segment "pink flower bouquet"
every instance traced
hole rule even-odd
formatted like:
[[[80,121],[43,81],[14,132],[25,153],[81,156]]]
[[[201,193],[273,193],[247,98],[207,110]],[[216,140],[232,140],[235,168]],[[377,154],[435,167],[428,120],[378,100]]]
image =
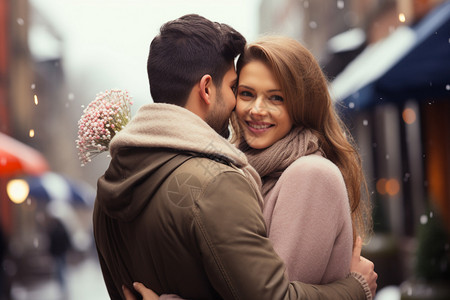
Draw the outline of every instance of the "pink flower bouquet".
[[[84,109],[83,114],[78,122],[78,137],[76,143],[78,150],[78,155],[82,166],[91,161],[92,158],[99,154],[108,150],[110,141],[121,129],[125,127],[131,118],[131,112],[130,108],[132,104],[131,98],[127,91],[117,90],[110,90],[103,93],[99,93],[95,99]]]

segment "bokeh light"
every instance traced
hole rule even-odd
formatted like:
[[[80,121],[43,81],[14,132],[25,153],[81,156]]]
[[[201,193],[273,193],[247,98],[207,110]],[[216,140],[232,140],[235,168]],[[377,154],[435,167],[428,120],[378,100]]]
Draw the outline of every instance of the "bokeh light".
[[[405,110],[404,108],[402,115],[403,121],[407,124],[413,124],[416,120],[416,114],[414,110],[410,108],[406,108]]]
[[[400,190],[400,185],[398,180],[393,178],[391,179],[390,179],[386,182],[385,189],[388,195],[393,196],[398,194]]]
[[[10,200],[14,203],[19,204],[23,202],[27,199],[29,192],[29,186],[27,182],[25,180],[21,179],[13,179],[8,182],[6,187],[8,196]]]
[[[376,189],[379,194],[384,195],[394,196],[398,194],[400,191],[400,184],[398,180],[394,178],[387,179],[385,178],[381,178],[377,181],[376,185]]]
[[[387,180],[384,178],[382,178],[378,180],[376,184],[376,189],[379,194],[384,195],[386,194],[386,184]]]

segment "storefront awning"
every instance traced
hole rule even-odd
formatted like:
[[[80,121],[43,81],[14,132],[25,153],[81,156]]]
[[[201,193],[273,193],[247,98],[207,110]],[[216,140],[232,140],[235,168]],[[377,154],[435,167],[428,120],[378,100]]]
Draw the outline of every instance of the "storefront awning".
[[[431,101],[443,99],[450,99],[450,2],[448,1],[433,10],[417,24],[413,27],[400,27],[386,39],[376,44],[369,46],[339,74],[329,87],[333,98],[354,109],[362,109],[388,101],[405,101],[411,99],[422,101]]]

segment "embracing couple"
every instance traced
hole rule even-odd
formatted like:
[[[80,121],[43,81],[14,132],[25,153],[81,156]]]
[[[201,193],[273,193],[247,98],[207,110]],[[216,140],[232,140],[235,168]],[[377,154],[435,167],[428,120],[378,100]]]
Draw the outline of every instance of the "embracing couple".
[[[112,159],[109,167],[99,180],[94,215],[94,233],[104,279],[111,299],[133,299],[140,296],[133,287],[133,282],[145,299],[159,298],[152,290],[163,298],[213,299],[371,299],[375,293],[377,275],[371,262],[360,256],[361,240],[370,229],[370,212],[360,190],[364,183],[360,159],[348,133],[334,110],[324,75],[312,54],[296,41],[283,37],[267,36],[247,45],[243,36],[228,25],[216,23],[197,15],[187,15],[163,25],[151,44],[147,67],[151,93],[154,103],[142,106],[127,126],[112,139],[110,149]],[[234,62],[239,55],[236,68]]]

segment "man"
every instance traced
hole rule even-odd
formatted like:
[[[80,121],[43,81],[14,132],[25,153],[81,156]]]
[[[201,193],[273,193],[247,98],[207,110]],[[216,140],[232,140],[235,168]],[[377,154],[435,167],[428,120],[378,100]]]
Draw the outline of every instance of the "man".
[[[288,281],[284,274],[285,266],[273,249],[267,235],[261,209],[260,179],[254,169],[248,165],[245,155],[228,143],[228,119],[235,105],[234,89],[237,78],[233,63],[235,57],[244,51],[245,38],[227,25],[212,22],[197,15],[188,15],[162,25],[160,33],[151,43],[148,61],[148,72],[151,94],[155,103],[143,106],[126,128],[116,135],[110,145],[112,160],[108,169],[98,182],[98,191],[94,214],[94,231],[100,262],[109,294],[112,299],[123,299],[121,287],[124,282],[130,288],[132,281],[140,281],[160,294],[173,293],[190,299],[366,299],[366,294],[360,281],[364,284],[369,298],[367,281],[359,274],[326,286],[315,286]],[[353,270],[365,274],[372,287],[376,286],[376,275],[371,264],[357,263]]]

